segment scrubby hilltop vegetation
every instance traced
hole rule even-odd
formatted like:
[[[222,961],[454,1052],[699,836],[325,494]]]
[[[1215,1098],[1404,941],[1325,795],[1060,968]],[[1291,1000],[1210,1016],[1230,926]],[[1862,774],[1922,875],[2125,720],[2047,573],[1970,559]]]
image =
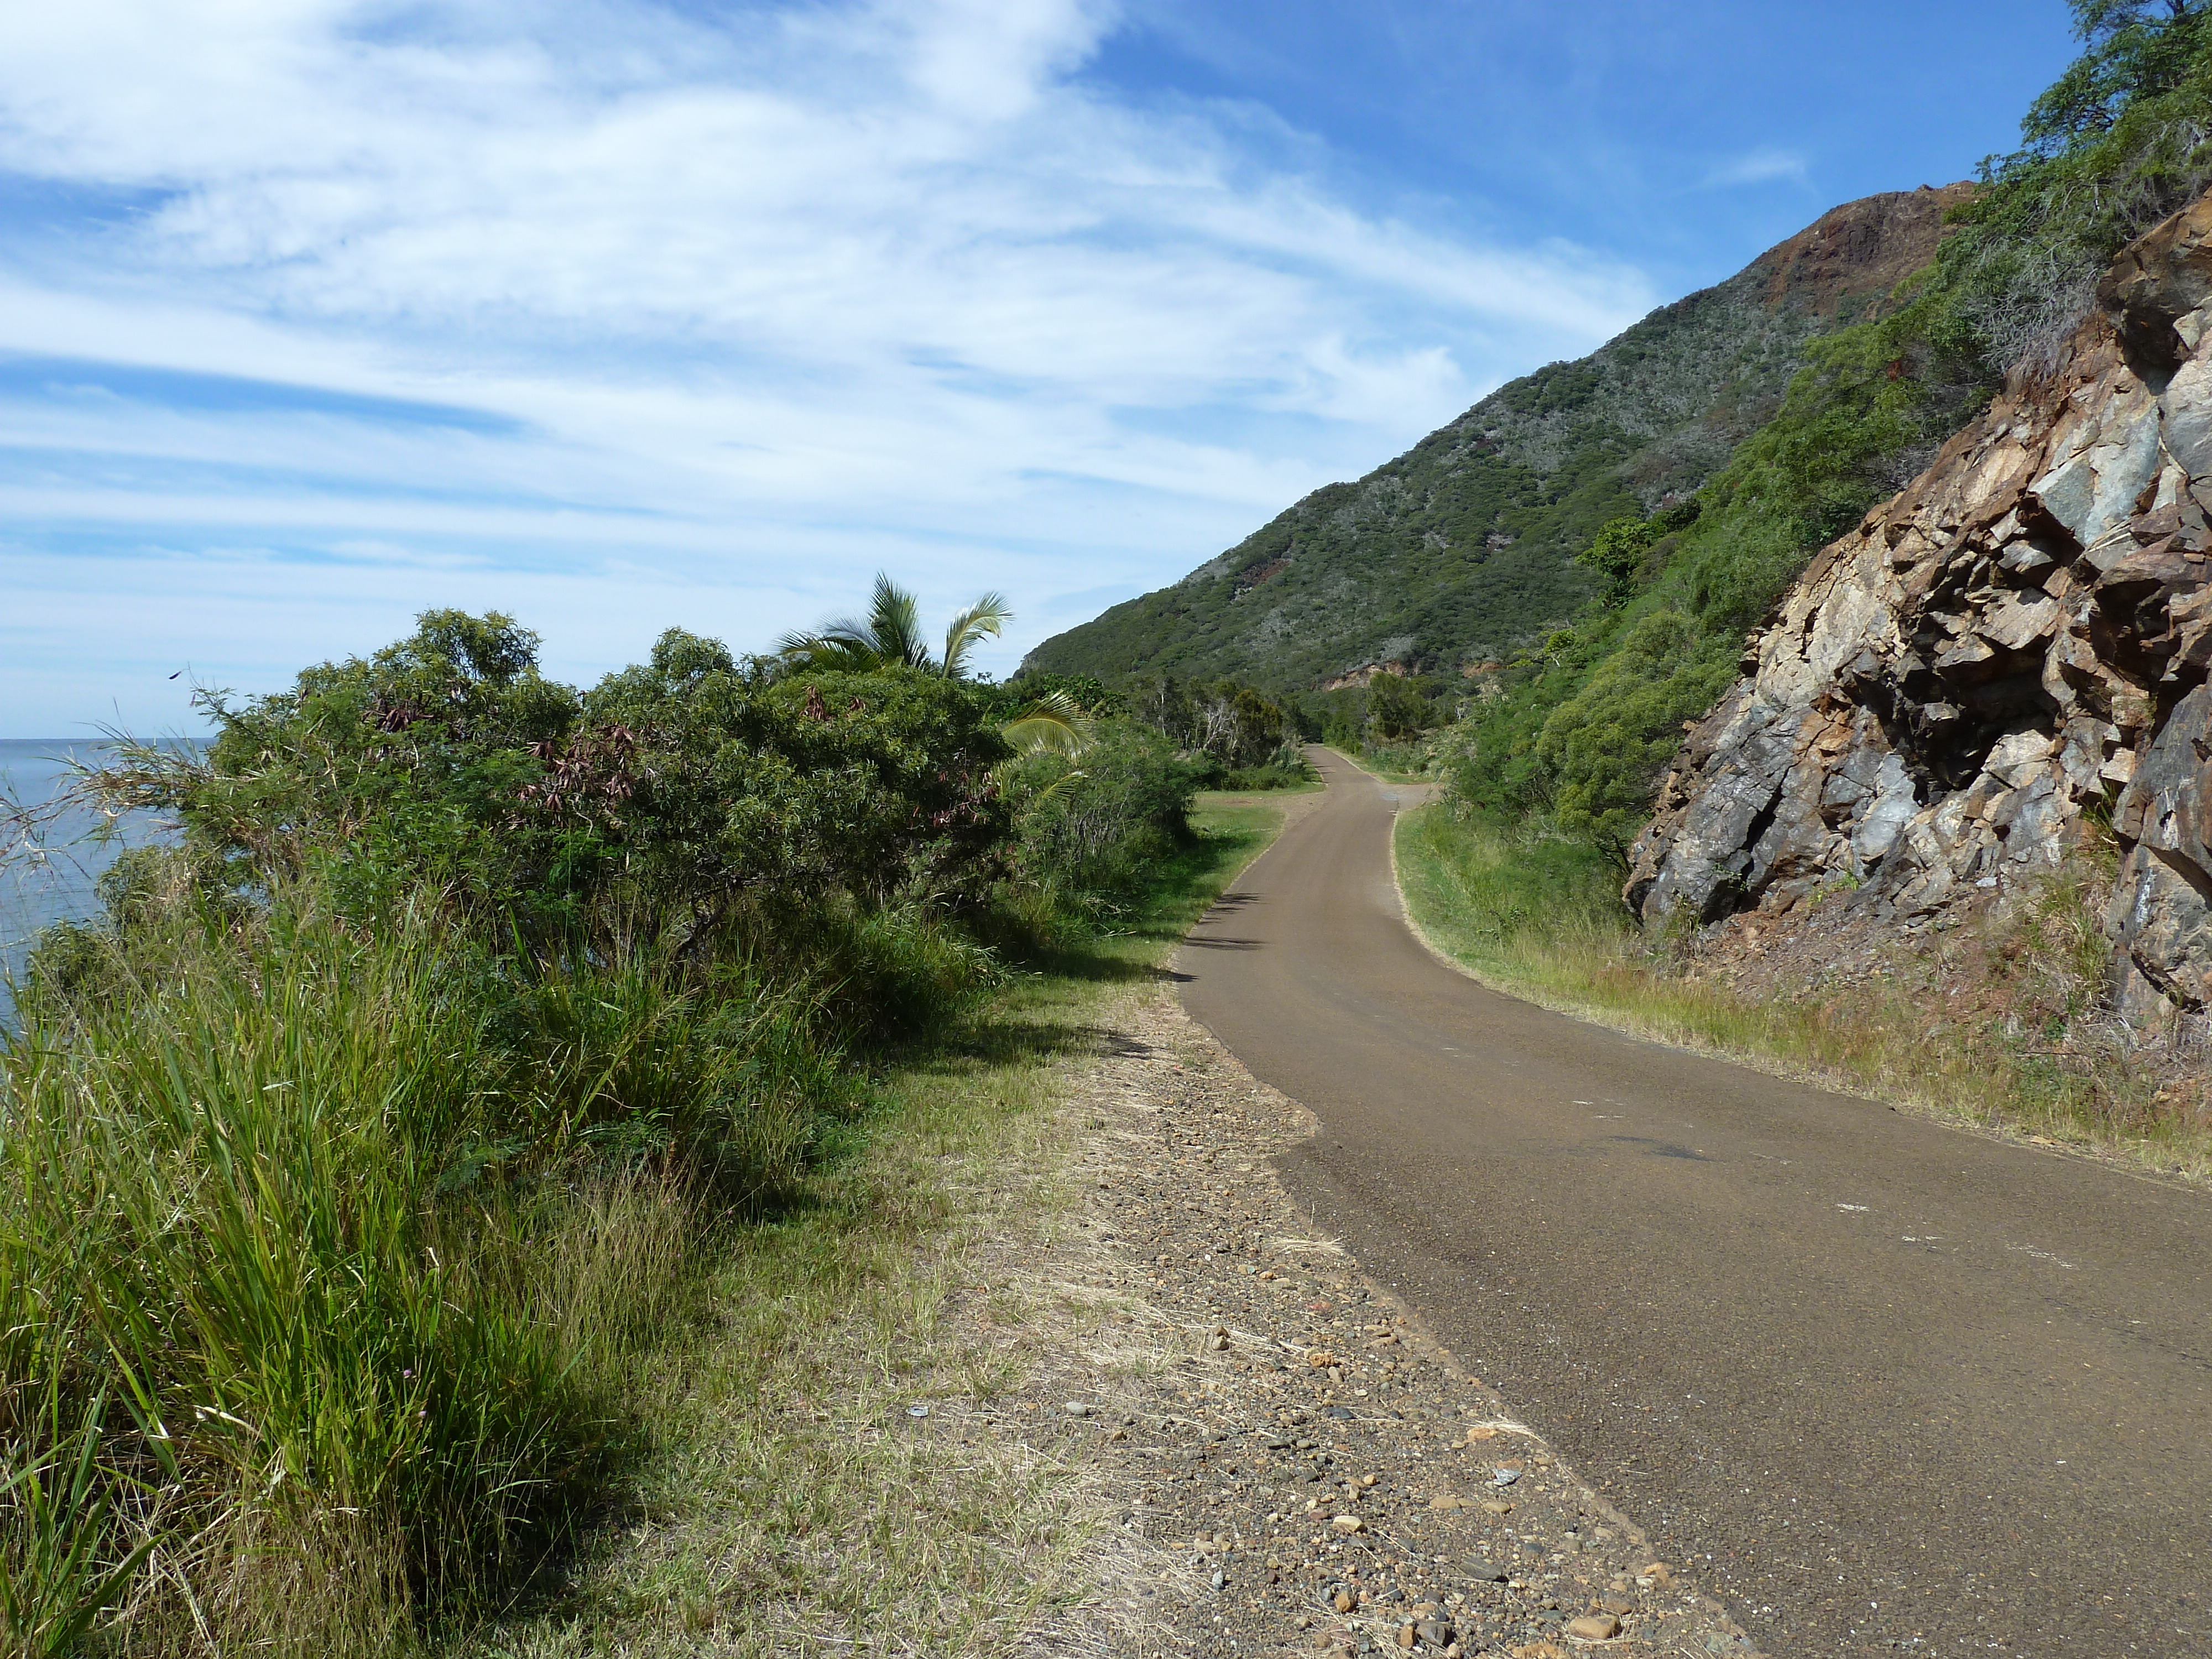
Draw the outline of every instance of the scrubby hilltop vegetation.
[[[213,708],[217,735],[203,756],[137,748],[84,788],[111,805],[159,807],[181,826],[173,845],[128,854],[105,880],[106,920],[48,933],[33,956],[0,1070],[0,1650],[62,1654],[94,1637],[113,1650],[394,1652],[507,1603],[615,1492],[641,1435],[629,1386],[635,1356],[684,1321],[707,1246],[749,1218],[772,1219],[867,1119],[877,1072],[906,1047],[938,1039],[1010,970],[1076,961],[1189,861],[1188,805],[1206,766],[1099,697],[1010,692],[961,678],[962,643],[1004,607],[957,618],[943,657],[893,641],[905,597],[884,583],[872,622],[749,659],[684,631],[587,691],[541,675],[533,636],[503,617],[435,612],[386,651],[309,670],[284,694]]]
[[[1810,341],[1888,304],[1890,289],[1933,253],[1944,210],[1967,193],[1960,187],[1893,193],[1839,208],[1725,283],[1662,307],[1582,362],[1553,364],[1506,386],[1365,479],[1322,489],[1175,586],[1130,602],[1038,647],[1027,665],[1037,670],[1239,678],[1277,695],[1302,691],[1379,665],[1454,678],[1555,629],[1586,602],[1596,584],[1571,556],[1613,519],[1667,507],[1699,487],[1776,409]]]

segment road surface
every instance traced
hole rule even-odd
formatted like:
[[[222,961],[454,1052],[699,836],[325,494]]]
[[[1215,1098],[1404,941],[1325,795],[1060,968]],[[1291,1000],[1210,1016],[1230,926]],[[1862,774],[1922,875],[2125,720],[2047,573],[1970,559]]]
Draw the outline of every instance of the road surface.
[[[1775,1654],[2212,1655],[2212,1197],[2074,1156],[2008,1145],[1573,1020],[1488,991],[1430,956],[1403,925],[1388,853],[1396,793],[1330,752],[1314,750],[1329,790],[1222,898],[1179,954],[1186,1006],[1255,1073],[1316,1114],[1320,1133],[1281,1161],[1291,1192],[1417,1310],[1475,1375],[1498,1386],[1571,1462]]]

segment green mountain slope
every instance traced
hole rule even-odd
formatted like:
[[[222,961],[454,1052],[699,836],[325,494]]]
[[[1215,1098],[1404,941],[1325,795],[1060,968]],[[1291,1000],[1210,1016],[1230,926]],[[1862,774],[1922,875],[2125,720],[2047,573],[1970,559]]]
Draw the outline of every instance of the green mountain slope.
[[[1385,663],[1419,670],[1468,669],[1563,623],[1592,595],[1592,573],[1571,561],[1607,521],[1659,508],[1696,490],[1778,406],[1808,340],[1876,313],[1897,283],[1933,257],[1944,211],[1972,191],[1956,185],[1873,197],[1837,208],[1724,283],[1659,309],[1591,355],[1515,380],[1358,483],[1325,486],[1176,585],[1125,604],[1040,645],[1024,663],[1024,671],[1237,678],[1278,692],[1304,690]]]

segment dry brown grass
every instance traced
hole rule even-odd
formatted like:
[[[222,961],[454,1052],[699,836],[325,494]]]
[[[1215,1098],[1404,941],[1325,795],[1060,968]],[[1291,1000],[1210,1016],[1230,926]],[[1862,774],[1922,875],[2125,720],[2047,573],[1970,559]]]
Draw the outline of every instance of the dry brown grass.
[[[1068,1200],[1066,1100],[1090,1034],[1039,1019],[1040,1042],[1025,1058],[944,1066],[896,1084],[883,1128],[808,1212],[732,1244],[700,1328],[665,1346],[641,1384],[660,1444],[617,1523],[538,1610],[471,1640],[475,1651],[512,1656],[833,1653],[973,1654],[1002,1652],[1024,1638],[1031,1651],[1138,1653],[1137,1632],[1106,1643],[1097,1627],[1115,1603],[1115,1581],[1136,1570],[1157,1578],[1164,1566],[1104,1522],[1107,1505],[1084,1462],[1028,1432],[1021,1414],[990,1408],[1074,1344],[1094,1319],[1060,1243],[1060,1218]]]
[[[1490,890],[1510,848],[1486,843],[1478,828],[1454,824],[1445,835],[1432,807],[1401,817],[1395,848],[1400,883],[1414,928],[1434,953],[1494,988],[1578,1018],[1838,1090],[1888,1101],[1977,1129],[2112,1156],[2197,1180],[2212,1178],[2212,1112],[2202,1024],[2177,1020],[2170,1030],[2136,1030],[2111,1015],[2103,1000],[2106,951],[2095,923],[2100,863],[2092,854],[1972,926],[1934,935],[1914,949],[1838,945],[1793,951],[1784,927],[1759,938],[1753,921],[1717,947],[1656,949],[1619,920],[1566,905],[1562,921],[1498,922]]]

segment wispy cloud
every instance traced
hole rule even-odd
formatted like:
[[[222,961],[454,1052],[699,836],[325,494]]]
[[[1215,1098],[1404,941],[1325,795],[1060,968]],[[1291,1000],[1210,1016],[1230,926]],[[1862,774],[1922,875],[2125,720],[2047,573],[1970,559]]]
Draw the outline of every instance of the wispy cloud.
[[[1501,247],[1372,211],[1256,149],[1243,116],[1133,108],[1085,83],[1083,67],[1117,23],[1111,8],[1079,0],[938,0],[738,9],[712,21],[639,0],[564,3],[246,0],[187,11],[132,0],[85,0],[15,15],[0,64],[0,167],[46,193],[9,214],[1,292],[0,430],[0,574],[12,597],[0,722],[19,731],[94,715],[124,696],[140,665],[191,659],[218,678],[266,685],[309,657],[374,646],[426,603],[502,604],[545,630],[556,668],[584,675],[635,656],[672,621],[756,643],[848,599],[882,563],[951,603],[985,585],[1015,592],[1027,613],[1000,668],[1085,595],[1169,580],[1308,488],[1379,461],[1510,371],[1595,343],[1651,304],[1639,274],[1563,247]]]
[[[1798,153],[1774,149],[1762,149],[1749,152],[1716,167],[1705,178],[1707,187],[1741,186],[1784,180],[1807,185],[1810,182],[1808,160]]]

